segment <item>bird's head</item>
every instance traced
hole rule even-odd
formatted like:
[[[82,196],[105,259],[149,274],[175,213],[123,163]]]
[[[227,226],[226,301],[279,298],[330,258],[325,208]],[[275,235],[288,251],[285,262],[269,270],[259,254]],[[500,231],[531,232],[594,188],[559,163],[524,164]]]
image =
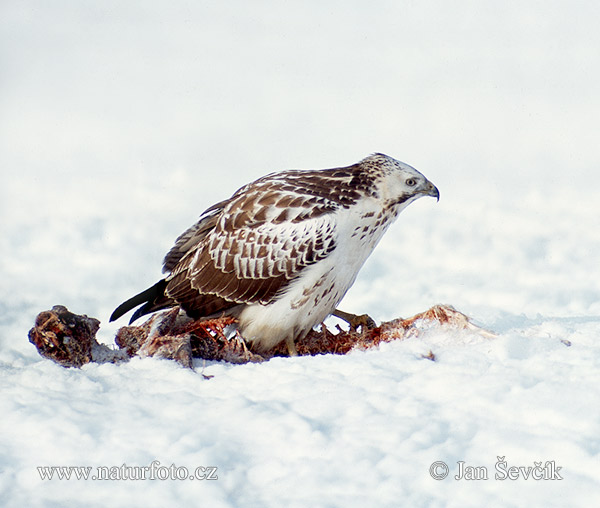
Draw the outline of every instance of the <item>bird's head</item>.
[[[436,186],[417,170],[411,166],[386,155],[377,153],[366,158],[361,162],[378,167],[381,171],[381,177],[379,189],[382,198],[388,206],[400,204],[404,204],[405,206],[419,198],[425,196],[435,197],[439,202],[439,191]]]

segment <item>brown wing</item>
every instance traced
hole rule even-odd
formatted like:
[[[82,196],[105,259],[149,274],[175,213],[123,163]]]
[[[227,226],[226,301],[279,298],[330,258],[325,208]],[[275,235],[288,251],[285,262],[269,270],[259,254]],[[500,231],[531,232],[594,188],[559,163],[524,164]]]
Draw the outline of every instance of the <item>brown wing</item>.
[[[183,233],[177,238],[174,245],[166,255],[163,261],[163,273],[168,273],[172,271],[187,252],[191,250],[204,239],[204,237],[214,229],[217,219],[224,208],[231,200],[231,199],[220,202],[212,206],[203,212],[198,222]]]
[[[357,174],[353,167],[322,171],[289,171],[264,177],[236,192],[231,199],[220,203],[205,212],[199,223],[181,235],[165,260],[165,269],[172,272],[167,278],[166,295],[179,303],[189,314],[198,317],[224,311],[240,303],[269,302],[308,266],[326,257],[336,246],[335,210],[352,205],[362,195],[357,185]]]

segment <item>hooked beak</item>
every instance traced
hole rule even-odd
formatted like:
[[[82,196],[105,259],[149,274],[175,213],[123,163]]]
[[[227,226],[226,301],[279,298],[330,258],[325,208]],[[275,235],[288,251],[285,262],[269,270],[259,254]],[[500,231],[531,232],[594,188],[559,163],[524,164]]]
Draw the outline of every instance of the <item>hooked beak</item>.
[[[421,191],[424,195],[428,196],[435,197],[438,202],[439,200],[439,191],[435,185],[429,181],[427,180],[424,184]]]

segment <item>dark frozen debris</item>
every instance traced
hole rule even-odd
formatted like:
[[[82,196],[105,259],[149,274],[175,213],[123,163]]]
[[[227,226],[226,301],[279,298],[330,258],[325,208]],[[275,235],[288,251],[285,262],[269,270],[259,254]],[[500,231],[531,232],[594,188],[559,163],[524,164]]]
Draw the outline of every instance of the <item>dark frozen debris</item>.
[[[55,306],[49,311],[42,312],[37,316],[35,326],[29,333],[30,340],[37,348],[41,355],[67,367],[80,367],[90,362],[100,363],[121,361],[134,356],[171,359],[188,368],[193,368],[193,358],[234,363],[260,362],[275,356],[287,356],[287,349],[281,344],[261,355],[249,349],[237,331],[235,319],[228,317],[193,321],[177,308],[153,314],[146,322],[139,326],[126,326],[119,329],[115,338],[119,351],[97,343],[95,336],[101,324],[97,319],[71,313],[64,306]],[[492,333],[473,325],[467,316],[447,305],[437,305],[408,319],[396,319],[374,327],[361,326],[360,332],[355,329],[345,330],[339,327],[332,331],[322,323],[320,330],[313,330],[295,343],[299,355],[345,354],[354,349],[368,349],[377,346],[381,343],[421,336],[438,327],[450,329],[470,330],[488,338],[495,337]],[[435,360],[435,355],[431,352],[426,359]]]
[[[66,307],[58,305],[49,310],[39,313],[35,321],[35,325],[29,332],[29,341],[34,344],[41,355],[66,367],[79,367],[93,361],[92,351],[94,342],[97,344],[95,336],[100,326],[100,321],[85,315],[77,315],[68,311]]]
[[[112,349],[103,344],[99,344],[95,338],[100,326],[100,320],[83,315],[78,315],[71,312],[64,306],[56,305],[51,310],[40,312],[36,318],[34,327],[29,331],[29,341],[35,345],[40,355],[53,361],[65,367],[80,367],[90,362],[103,363],[112,363],[122,361],[126,357],[122,351]]]

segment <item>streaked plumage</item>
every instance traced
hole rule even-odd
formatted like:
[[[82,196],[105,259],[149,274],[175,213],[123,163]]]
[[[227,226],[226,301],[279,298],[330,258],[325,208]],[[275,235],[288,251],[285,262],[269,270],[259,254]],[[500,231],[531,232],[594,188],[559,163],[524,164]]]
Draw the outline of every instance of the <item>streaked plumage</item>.
[[[293,170],[270,174],[242,187],[229,198],[208,208],[197,223],[182,234],[164,259],[163,271],[168,274],[165,279],[119,306],[111,317],[111,322],[138,305],[144,304],[134,314],[131,321],[156,310],[179,305],[194,319],[224,314],[238,317],[240,334],[260,353],[285,340],[292,351],[294,338],[302,336],[332,313],[354,281],[361,267],[391,223],[408,204],[424,195],[440,198],[437,188],[415,169],[384,154],[374,154],[349,167],[305,171]]]

